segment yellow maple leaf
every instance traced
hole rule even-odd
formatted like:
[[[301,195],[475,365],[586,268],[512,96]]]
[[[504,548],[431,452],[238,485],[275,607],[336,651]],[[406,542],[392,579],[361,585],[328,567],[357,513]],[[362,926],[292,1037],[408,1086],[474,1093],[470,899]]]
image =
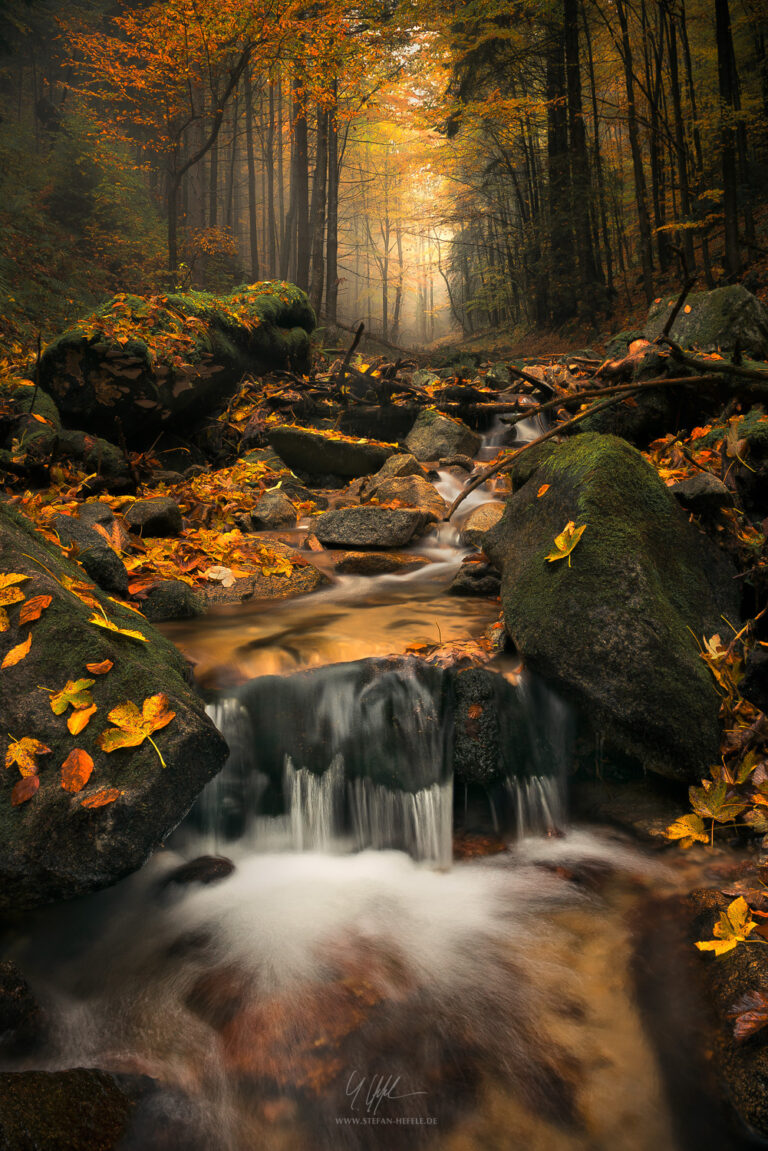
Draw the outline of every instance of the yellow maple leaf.
[[[571,566],[571,554],[583,535],[587,525],[583,524],[577,527],[573,521],[569,521],[561,533],[556,536],[554,541],[555,547],[545,558],[549,562],[554,562],[568,558],[568,566]]]

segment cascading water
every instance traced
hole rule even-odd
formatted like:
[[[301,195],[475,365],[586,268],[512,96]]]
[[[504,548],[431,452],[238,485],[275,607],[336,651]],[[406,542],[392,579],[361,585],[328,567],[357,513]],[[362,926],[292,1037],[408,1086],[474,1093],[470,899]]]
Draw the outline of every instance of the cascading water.
[[[480,669],[444,670],[401,655],[411,643],[473,639],[498,613],[497,605],[451,601],[444,590],[462,558],[454,525],[445,525],[418,549],[436,562],[413,575],[347,580],[305,601],[201,621],[190,650],[209,627],[214,649],[225,634],[236,687],[219,693],[209,712],[230,743],[230,760],[169,844],[136,875],[80,903],[45,911],[16,930],[15,952],[50,1020],[48,1046],[14,1069],[96,1067],[127,1077],[137,1103],[119,1151],[482,1151],[495,1147],[518,1151],[687,1151],[693,1145],[675,1110],[632,992],[633,924],[644,881],[659,870],[610,836],[565,829],[570,724],[562,703],[534,679]],[[511,835],[508,850],[450,866],[453,823],[473,803]],[[695,1102],[719,1151],[729,1147],[703,1093]],[[445,472],[442,494],[455,496],[459,481]],[[213,850],[230,860],[200,858]]]
[[[212,704],[208,710],[233,749],[230,763],[202,796],[195,818],[205,844],[229,851],[241,840],[249,850],[273,849],[282,835],[285,848],[300,850],[398,849],[440,868],[450,866],[452,850],[454,764],[457,756],[462,778],[481,774],[465,729],[477,711],[493,711],[493,732],[484,749],[483,775],[505,791],[511,818],[504,820],[519,835],[561,832],[566,822],[564,794],[569,755],[569,712],[557,697],[524,675],[512,686],[502,676],[486,671],[473,673],[471,684],[463,677],[410,659],[361,661],[285,677],[263,677],[239,688],[237,695]],[[469,687],[473,700],[481,689],[484,703],[461,703]]]

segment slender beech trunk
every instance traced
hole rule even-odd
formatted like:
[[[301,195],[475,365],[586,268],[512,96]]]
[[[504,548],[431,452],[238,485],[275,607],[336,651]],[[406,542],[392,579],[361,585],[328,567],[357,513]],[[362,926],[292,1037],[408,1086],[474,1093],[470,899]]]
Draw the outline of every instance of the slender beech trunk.
[[[647,191],[639,133],[635,96],[634,64],[629,32],[627,10],[624,0],[614,0],[621,31],[621,52],[624,71],[627,102],[627,121],[633,165],[636,204],[640,238],[640,253],[644,291],[648,302],[653,298],[653,261],[650,222],[647,205]]]
[[[738,198],[736,153],[734,123],[735,103],[735,89],[733,71],[733,55],[729,0],[715,0],[716,39],[717,43],[719,92],[721,103],[721,125],[720,132],[725,238],[724,267],[728,277],[736,277],[739,273],[741,265],[738,228]]]
[[[337,319],[338,293],[338,202],[339,180],[338,125],[336,102],[338,91],[338,83],[334,80],[332,87],[333,103],[328,114],[328,195],[326,267],[326,317],[328,324],[333,325]]]
[[[318,106],[317,117],[316,155],[310,216],[310,229],[312,241],[310,300],[315,311],[318,315],[322,302],[325,268],[324,249],[327,194],[329,112]]]
[[[255,157],[253,133],[253,93],[250,70],[246,70],[245,79],[246,146],[247,158],[248,186],[249,251],[250,261],[250,276],[252,281],[258,281],[260,274],[259,269],[257,195],[257,187],[255,167]]]

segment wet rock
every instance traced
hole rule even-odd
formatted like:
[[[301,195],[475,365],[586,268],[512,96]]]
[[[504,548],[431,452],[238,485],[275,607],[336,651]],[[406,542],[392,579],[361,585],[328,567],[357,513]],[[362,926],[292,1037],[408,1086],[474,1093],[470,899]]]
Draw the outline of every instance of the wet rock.
[[[278,599],[312,593],[331,581],[329,577],[309,562],[300,552],[278,540],[271,539],[264,542],[264,560],[262,568],[244,577],[236,578],[233,584],[227,588],[218,582],[208,582],[199,588],[207,605],[237,603],[250,599]]]
[[[455,454],[444,457],[440,462],[442,468],[459,468],[466,472],[473,472],[475,467],[475,462],[471,457],[461,454]]]
[[[30,1071],[0,1073],[0,1147],[8,1151],[116,1151],[131,1119],[136,1100],[136,1091],[116,1077],[96,1069],[76,1069],[56,1072]]]
[[[45,1038],[47,1031],[47,1021],[26,980],[13,962],[4,961],[0,963],[0,1052],[4,1055],[21,1055],[35,1048]]]
[[[35,738],[51,751],[38,757],[40,789],[20,807],[11,804],[11,791],[20,777],[16,767],[3,773],[0,801],[0,911],[18,910],[72,897],[104,887],[139,867],[183,817],[200,790],[221,767],[228,753],[224,742],[205,713],[203,702],[189,686],[187,664],[176,648],[143,619],[97,591],[91,593],[101,605],[97,612],[61,584],[65,576],[81,583],[83,575],[20,514],[0,502],[0,571],[27,574],[30,578],[19,586],[27,598],[48,594],[53,602],[36,622],[19,629],[16,605],[9,609],[10,628],[0,635],[0,658],[31,635],[30,653],[14,666],[3,669],[0,718],[2,731]],[[154,736],[168,766],[163,767],[150,741],[105,755],[96,741],[107,726],[107,712],[118,703],[130,701],[141,707],[145,698],[164,692],[176,717]],[[85,664],[110,659],[114,665],[108,675],[96,676],[90,690],[99,712],[76,738],[69,734],[64,716],[53,715],[47,690],[63,688],[67,681],[89,676]],[[87,752],[97,765],[83,792],[73,795],[62,788],[60,766],[76,746]],[[116,789],[117,797],[105,807],[87,809],[81,803],[102,789]],[[90,623],[93,614],[146,637],[146,643]]]
[[[77,558],[89,576],[99,587],[123,596],[127,595],[129,579],[127,570],[123,562],[101,534],[78,518],[64,515],[56,515],[51,522],[63,545],[77,545]]]
[[[253,528],[257,530],[267,530],[295,526],[298,519],[297,511],[295,506],[287,495],[281,490],[265,492],[258,501],[252,513],[251,517]]]
[[[446,674],[451,685],[454,702],[453,761],[456,779],[460,782],[486,785],[507,780],[553,776],[563,769],[570,738],[570,718],[560,703],[540,681],[530,678],[524,691],[508,682],[503,676],[485,668],[472,667],[448,670]]]
[[[340,574],[361,575],[372,576],[386,574],[403,574],[427,566],[430,561],[424,557],[407,554],[372,552],[346,552],[335,564],[335,570]]]
[[[314,521],[314,528],[318,539],[327,546],[347,548],[396,548],[405,546],[424,527],[425,517],[420,511],[409,509],[391,509],[366,505],[325,512]]]
[[[376,482],[369,490],[367,499],[375,498],[382,504],[397,501],[402,505],[418,509],[428,520],[439,521],[444,519],[448,509],[447,503],[431,483],[419,475],[409,475],[402,477],[395,477]]]
[[[344,477],[355,477],[371,474],[378,471],[384,463],[397,449],[392,445],[370,440],[359,441],[335,438],[333,433],[316,429],[291,426],[282,426],[269,430],[269,443],[290,468],[318,476],[329,474]]]
[[[608,746],[671,778],[695,781],[719,753],[719,699],[693,637],[714,634],[721,626],[721,615],[738,619],[738,600],[731,565],[687,519],[656,473],[632,447],[615,437],[585,434],[562,444],[537,470],[534,477],[508,500],[504,517],[486,538],[485,550],[502,571],[502,599],[507,630],[526,663],[573,700]],[[546,562],[554,540],[570,520],[587,527],[569,562]],[[549,488],[541,499],[537,493],[545,483]]]
[[[401,453],[390,456],[378,471],[368,479],[364,481],[364,492],[373,494],[376,485],[386,480],[410,476],[419,476],[426,478],[426,470],[411,453]]]
[[[165,891],[175,886],[184,887],[193,884],[199,884],[205,886],[222,881],[234,872],[235,866],[231,859],[221,856],[204,855],[179,866],[165,875],[158,884],[158,891]]]
[[[168,497],[159,497],[150,499],[136,500],[125,512],[125,521],[130,529],[144,537],[152,538],[159,537],[174,537],[179,535],[183,528],[181,511],[176,503]]]
[[[463,546],[478,549],[482,549],[486,533],[499,522],[503,514],[505,505],[499,501],[490,501],[472,510],[462,523],[459,531],[460,541]]]
[[[480,448],[482,440],[480,436],[460,420],[450,417],[431,409],[425,409],[419,415],[405,442],[410,451],[417,459],[431,461],[455,454],[474,456]]]
[[[281,480],[281,489],[293,503],[313,502],[320,511],[328,508],[329,499],[317,490],[307,487],[292,475],[288,475]]]
[[[686,348],[706,352],[733,352],[737,345],[743,353],[760,360],[768,358],[768,312],[762,303],[742,285],[731,285],[711,291],[691,294],[686,298],[686,308],[678,314],[672,326],[669,338]],[[643,334],[650,340],[654,340],[661,335],[668,316],[676,301],[676,296],[666,296],[651,305]]]
[[[669,490],[683,507],[697,515],[716,515],[722,508],[732,506],[734,502],[734,495],[718,477],[706,472],[699,472],[678,483],[673,484]]]
[[[732,1103],[743,1123],[764,1138],[768,1138],[768,1048],[764,1031],[743,1043],[737,1043],[733,1033],[733,1022],[730,1013],[735,1003],[750,990],[768,991],[768,959],[762,946],[740,945],[723,958],[701,955],[701,970],[715,1010],[718,1024],[714,1044],[714,1057]],[[711,939],[714,924],[733,898],[713,889],[701,889],[691,893],[689,900],[694,919],[691,940]]]
[[[126,482],[130,480],[128,461],[123,451],[107,440],[95,435],[91,435],[78,430],[62,429],[58,436],[57,453],[61,459],[77,462],[86,471],[110,481],[119,481]]]
[[[153,586],[141,606],[144,615],[152,622],[161,622],[196,618],[204,614],[206,610],[205,597],[182,580],[163,580]]]
[[[122,519],[115,516],[110,506],[102,502],[96,501],[79,505],[77,513],[79,521],[94,529],[118,554],[130,550],[132,544],[131,537]]]
[[[689,812],[690,806],[684,793],[671,792],[671,785],[657,777],[649,775],[640,780],[579,779],[570,783],[569,788],[574,816],[591,823],[613,824],[661,847],[669,842],[663,838],[666,828],[677,819]]]
[[[480,557],[471,556],[464,559],[449,588],[451,594],[494,598],[500,594],[500,577],[497,569]]]

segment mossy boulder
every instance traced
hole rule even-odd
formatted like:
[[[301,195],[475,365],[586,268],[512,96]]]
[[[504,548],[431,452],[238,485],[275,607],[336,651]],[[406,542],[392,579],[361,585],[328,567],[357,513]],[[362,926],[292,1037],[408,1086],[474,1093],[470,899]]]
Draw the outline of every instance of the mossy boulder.
[[[311,475],[336,475],[346,477],[359,477],[378,472],[386,460],[397,451],[394,445],[373,440],[344,437],[333,431],[287,425],[283,425],[270,430],[268,437],[271,447],[290,468]]]
[[[69,590],[68,579],[88,585],[85,573],[48,542],[14,509],[0,502],[0,572],[30,577],[15,585],[27,599],[49,594],[53,601],[38,620],[19,627],[20,604],[7,605],[8,629],[0,633],[0,663],[14,647],[32,638],[26,657],[0,670],[0,723],[3,753],[12,739],[34,738],[51,750],[38,758],[40,789],[19,807],[12,804],[11,792],[22,775],[13,764],[0,779],[0,911],[9,912],[72,897],[104,887],[138,868],[184,816],[198,793],[226,760],[226,745],[205,713],[204,704],[189,684],[187,666],[179,651],[138,614],[110,600],[96,588]],[[167,696],[175,718],[153,736],[167,764],[164,768],[150,740],[105,754],[97,740],[108,727],[107,714],[115,705],[131,702],[141,708],[144,700],[161,692]],[[97,709],[80,735],[70,735],[66,714],[54,715],[49,694],[80,678],[93,679],[90,690]],[[63,790],[61,766],[75,747],[86,751],[94,761],[93,773],[80,794]],[[103,789],[116,789],[118,798],[102,807],[84,808],[82,802]],[[144,635],[146,643],[90,622],[92,616]],[[105,674],[91,674],[85,666],[111,660],[114,666]],[[84,603],[76,591],[95,600],[97,607]]]
[[[738,346],[742,352],[759,360],[768,359],[768,311],[762,303],[742,285],[732,285],[705,292],[688,295],[685,308],[680,311],[671,328],[670,338],[684,347],[704,352],[731,352]],[[653,341],[661,335],[669,315],[676,302],[677,296],[666,296],[654,302],[650,309],[644,331],[645,337]]]
[[[159,296],[118,295],[44,349],[40,367],[40,385],[54,398],[65,423],[87,430],[121,430],[128,438],[154,435],[168,422],[178,423],[199,417],[231,393],[244,372],[292,366],[302,369],[308,365],[311,333],[316,321],[305,293],[283,282],[268,282],[243,286],[225,297],[195,291]]]
[[[672,779],[695,780],[719,755],[719,696],[696,643],[724,628],[722,614],[736,623],[738,602],[731,566],[696,527],[692,526],[656,473],[637,451],[619,438],[592,433],[572,438],[544,460],[529,481],[508,500],[503,519],[486,537],[484,549],[502,571],[502,600],[507,630],[528,665],[572,699],[607,749],[637,760],[645,767]],[[547,562],[556,538],[570,521],[587,527],[569,559]]]

